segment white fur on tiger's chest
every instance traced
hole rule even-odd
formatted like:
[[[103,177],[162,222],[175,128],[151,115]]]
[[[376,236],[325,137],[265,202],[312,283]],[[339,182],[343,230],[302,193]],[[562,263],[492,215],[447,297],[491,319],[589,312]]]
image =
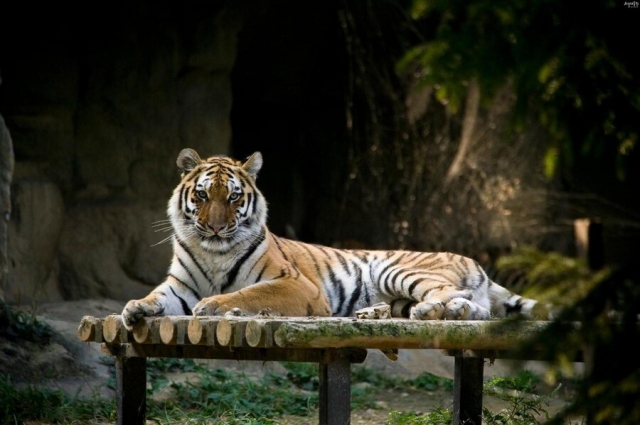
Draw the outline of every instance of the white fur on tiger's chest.
[[[185,283],[193,283],[201,298],[219,294],[222,293],[223,287],[228,286],[229,273],[237,262],[237,256],[232,254],[224,255],[216,255],[202,248],[197,241],[174,241],[174,260],[169,271],[173,275]]]

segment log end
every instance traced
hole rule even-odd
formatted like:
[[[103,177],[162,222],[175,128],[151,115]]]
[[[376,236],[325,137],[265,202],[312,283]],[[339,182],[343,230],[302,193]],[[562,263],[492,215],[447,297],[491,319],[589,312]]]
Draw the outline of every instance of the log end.
[[[78,338],[82,341],[85,342],[93,341],[95,337],[96,333],[96,325],[98,320],[94,317],[90,316],[84,316],[78,328],[77,333]]]
[[[231,342],[233,337],[233,326],[231,322],[227,319],[223,318],[219,322],[216,328],[216,337],[220,345],[224,346],[228,346]]]
[[[203,326],[200,320],[196,316],[190,320],[188,325],[187,332],[188,338],[191,343],[195,345],[204,344],[206,343],[206,334]]]
[[[246,324],[245,334],[246,340],[248,345],[252,347],[256,347],[260,345],[264,342],[263,325],[256,321],[251,321]]]
[[[142,319],[135,323],[132,330],[133,336],[135,341],[139,343],[143,343],[150,342],[151,336],[151,332],[147,317]]]
[[[159,331],[161,339],[164,344],[175,344],[177,340],[177,332],[176,325],[172,317],[166,316],[161,319],[160,325],[160,329]]]
[[[120,338],[122,330],[124,329],[122,322],[122,319],[120,315],[113,314],[108,316],[104,319],[103,326],[103,335],[106,342],[115,342]]]

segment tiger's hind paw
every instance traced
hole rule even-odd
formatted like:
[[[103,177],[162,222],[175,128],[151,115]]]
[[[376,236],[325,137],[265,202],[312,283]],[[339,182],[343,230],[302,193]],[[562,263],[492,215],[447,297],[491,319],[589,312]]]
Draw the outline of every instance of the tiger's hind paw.
[[[448,320],[484,320],[489,319],[491,315],[488,310],[473,302],[463,298],[454,298],[446,304],[444,318]]]
[[[419,303],[411,309],[410,315],[410,319],[423,320],[436,320],[442,318],[445,310],[445,307],[443,303],[439,301],[431,302],[433,301],[424,301]]]
[[[473,306],[470,301],[460,298],[454,298],[446,304],[444,318],[448,320],[463,320],[468,319],[471,315],[473,310]]]

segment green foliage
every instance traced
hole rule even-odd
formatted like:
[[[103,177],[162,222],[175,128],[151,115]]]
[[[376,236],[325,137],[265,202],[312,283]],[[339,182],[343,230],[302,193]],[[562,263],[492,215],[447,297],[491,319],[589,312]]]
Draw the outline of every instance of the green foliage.
[[[452,379],[440,377],[427,372],[423,372],[417,377],[411,380],[407,381],[408,384],[416,388],[423,389],[429,391],[434,391],[440,388],[448,390],[453,390],[454,381]]]
[[[583,300],[593,291],[595,287],[605,281],[611,276],[612,270],[608,267],[596,272],[592,271],[583,260],[565,256],[556,252],[543,252],[533,247],[526,246],[518,249],[510,255],[499,258],[496,263],[496,267],[501,271],[521,272],[525,274],[528,285],[524,289],[523,294],[538,300],[550,302],[560,307],[570,307]]]
[[[47,324],[38,320],[34,314],[30,314],[24,311],[5,306],[6,309],[4,313],[6,315],[4,325],[0,327],[0,334],[11,340],[19,340],[35,342],[44,345],[49,343],[54,333],[53,329]]]
[[[489,104],[498,90],[509,83],[516,95],[513,124],[516,130],[522,130],[530,117],[535,117],[551,136],[544,167],[549,174],[579,168],[585,158],[594,165],[611,170],[622,180],[626,177],[632,152],[637,151],[639,131],[636,124],[640,109],[640,86],[637,78],[638,68],[635,51],[624,46],[631,35],[631,14],[621,8],[620,4],[611,0],[585,3],[580,8],[583,19],[575,20],[575,10],[563,2],[548,0],[500,1],[487,0],[475,1],[413,0],[410,13],[423,38],[412,46],[398,62],[397,71],[404,75],[411,75],[423,84],[436,87],[436,96],[455,113],[464,102],[470,80],[478,83],[485,104]],[[611,26],[622,31],[608,31]]]
[[[557,395],[559,386],[549,394],[544,396],[537,396],[537,385],[541,378],[529,371],[520,371],[516,376],[507,378],[495,377],[485,383],[483,391],[485,395],[491,395],[507,402],[507,408],[495,413],[487,409],[483,409],[483,423],[490,425],[538,425],[549,419],[546,408]],[[386,425],[399,425],[403,424],[422,425],[442,425],[452,423],[452,410],[437,408],[426,414],[392,411]]]
[[[157,376],[167,372],[194,372],[199,369],[199,365],[192,359],[166,358],[152,358],[147,361],[147,372],[148,376]]]
[[[72,398],[59,391],[37,389],[31,386],[19,388],[15,387],[8,377],[0,375],[0,425],[6,425],[31,421],[39,421],[45,423],[77,422],[85,423],[89,420],[96,419],[115,421],[115,401],[107,400],[96,398],[88,399]]]
[[[319,388],[318,369],[318,365],[314,363],[280,362],[287,369],[286,378],[297,387],[309,391],[315,391]]]
[[[156,418],[155,416],[152,422],[163,425],[276,425],[277,421],[270,418],[257,418],[249,416],[237,415],[232,412],[225,413],[219,416],[213,417],[208,417],[197,411],[186,410],[182,410],[174,405],[170,405],[165,407]]]
[[[484,388],[484,394],[492,395],[509,403],[509,407],[497,413],[493,413],[489,409],[483,408],[483,418],[487,425],[536,425],[544,423],[550,419],[549,415],[546,408],[555,397],[561,386],[556,387],[550,394],[543,396],[536,395],[536,386],[530,381],[526,381],[523,387],[519,387],[519,380],[505,380],[501,378],[495,378],[485,383]],[[504,391],[503,388],[510,388],[510,391]]]
[[[451,411],[443,408],[437,408],[425,415],[406,412],[391,411],[386,425],[450,425],[453,419]]]
[[[513,377],[495,377],[490,380],[488,386],[495,388],[517,390],[529,393],[534,393],[536,386],[540,381],[540,377],[532,372],[527,370],[521,370]]]
[[[197,365],[193,359],[163,358],[156,358],[147,360],[147,381],[149,384],[147,390],[147,395],[149,398],[152,394],[169,385],[169,381],[166,376],[166,373],[171,372],[196,372],[199,370]],[[115,377],[109,381],[112,385],[112,388],[115,388]]]
[[[317,395],[298,391],[292,383],[274,374],[266,374],[262,380],[254,380],[239,372],[216,369],[211,370],[205,367],[196,364],[190,365],[199,375],[199,382],[171,383],[173,407],[179,411],[192,411],[203,417],[216,418],[231,414],[234,417],[257,418],[271,418],[285,414],[298,415],[305,415],[317,405]],[[156,418],[166,415],[167,409],[166,404],[160,405],[150,403],[149,417]]]
[[[402,387],[408,383],[402,378],[383,374],[376,370],[374,370],[358,365],[351,368],[351,378],[352,382],[357,382],[368,383],[377,388],[389,389]]]
[[[591,418],[593,423],[615,423],[619,425],[630,425],[640,423],[640,406],[637,402],[640,397],[640,367],[634,350],[623,348],[640,339],[640,328],[637,321],[640,316],[640,285],[625,274],[623,270],[611,268],[590,272],[584,263],[552,253],[543,253],[530,248],[524,248],[502,260],[500,264],[511,267],[522,267],[533,285],[541,286],[532,293],[544,296],[547,300],[563,307],[555,319],[538,338],[518,349],[525,353],[535,350],[551,360],[549,376],[545,377],[551,382],[558,376],[570,376],[573,371],[572,363],[582,351],[593,360],[593,371],[583,379],[578,379],[576,397],[551,423],[559,424],[578,415]]]
[[[371,396],[374,390],[387,389],[413,388],[428,391],[435,391],[439,389],[451,390],[453,387],[453,382],[451,379],[439,377],[435,375],[425,372],[412,379],[407,379],[395,376],[386,375],[375,370],[360,366],[355,366],[351,368],[351,377],[352,383],[367,383],[372,385],[363,389],[352,386],[352,408],[377,408],[377,405],[372,401]]]
[[[369,383],[373,386],[380,389],[394,389],[408,387],[430,391],[434,391],[438,389],[452,390],[453,386],[453,380],[437,376],[427,372],[423,372],[415,378],[411,379],[406,379],[398,377],[386,375],[374,370],[360,366],[353,366],[351,376],[352,382],[364,382]]]

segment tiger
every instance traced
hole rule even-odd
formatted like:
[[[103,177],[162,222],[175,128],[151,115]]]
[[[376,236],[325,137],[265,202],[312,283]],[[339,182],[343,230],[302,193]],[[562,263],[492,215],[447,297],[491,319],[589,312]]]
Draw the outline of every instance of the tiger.
[[[518,295],[491,280],[481,266],[471,258],[448,252],[426,252],[399,250],[340,249],[276,236],[267,227],[267,202],[255,183],[263,164],[262,154],[257,151],[242,162],[223,155],[215,155],[202,160],[195,150],[187,148],[178,153],[177,164],[181,179],[168,202],[167,215],[170,225],[173,254],[165,280],[142,299],[128,301],[122,312],[123,323],[128,330],[143,317],[170,315],[212,316],[238,310],[246,315],[269,311],[285,316],[324,316],[351,317],[360,309],[380,303],[391,305],[391,316],[421,320],[483,320],[507,317],[516,314],[526,318],[548,319],[549,309],[538,301]]]

